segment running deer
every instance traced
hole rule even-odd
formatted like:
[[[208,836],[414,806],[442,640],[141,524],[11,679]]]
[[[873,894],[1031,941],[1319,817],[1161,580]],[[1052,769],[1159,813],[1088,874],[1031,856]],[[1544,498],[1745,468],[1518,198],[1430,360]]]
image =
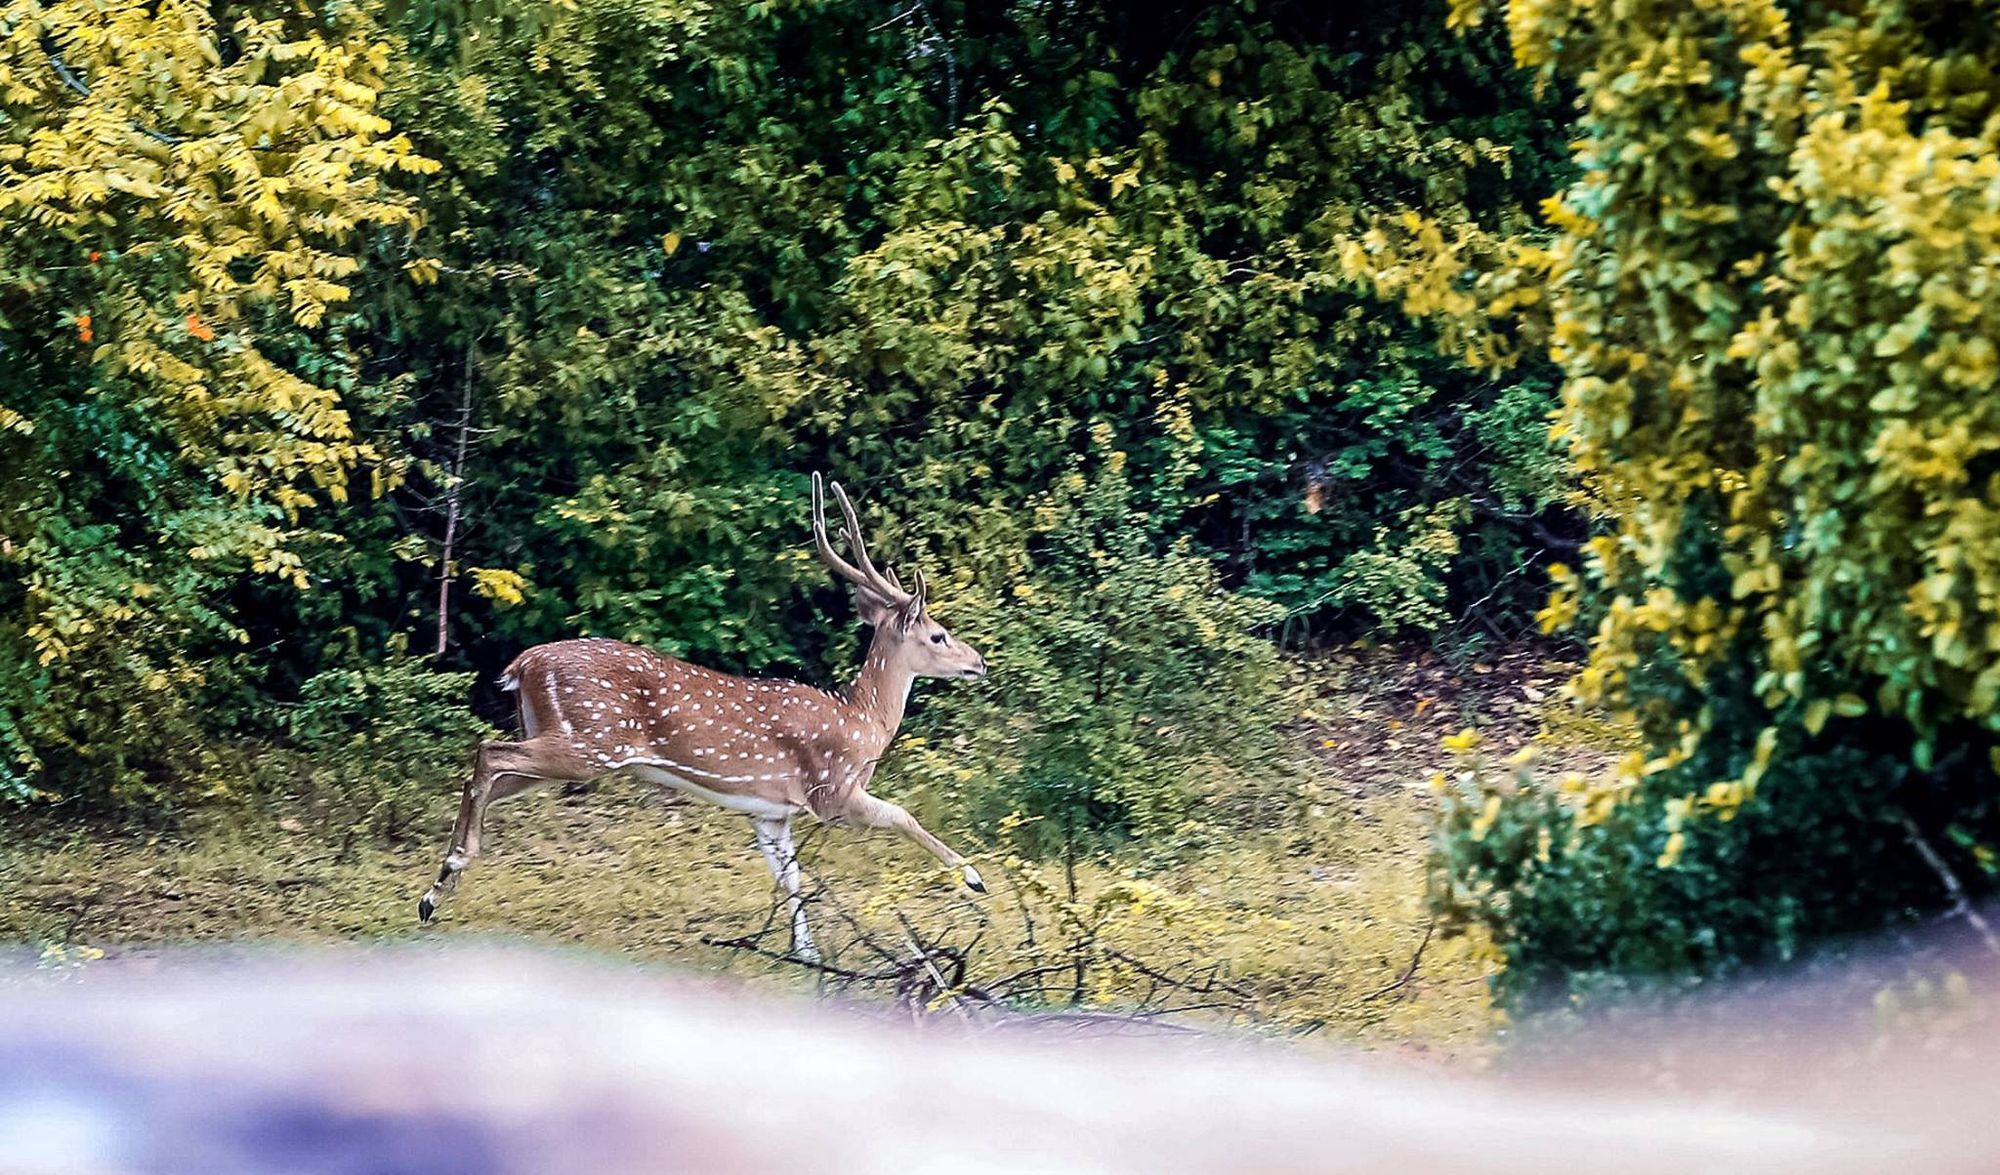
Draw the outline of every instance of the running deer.
[[[419,904],[419,918],[427,922],[478,850],[487,805],[552,781],[584,781],[618,769],[750,817],[757,845],[786,894],[796,955],[817,958],[805,915],[791,831],[792,819],[806,813],[825,823],[896,829],[961,874],[970,889],[985,892],[978,871],[899,806],[868,794],[867,784],[900,725],[916,677],[984,678],[984,658],[930,618],[920,571],[907,591],[893,572],[880,572],[868,556],[855,510],[839,484],[830,487],[845,520],[840,533],[856,562],[842,560],[828,539],[822,479],[812,478],[812,531],[819,558],[852,587],[859,618],[874,629],[865,663],[849,687],[833,693],[790,681],[748,679],[706,669],[641,647],[609,639],[566,640],[529,648],[506,668],[499,683],[517,696],[521,741],[484,743],[478,748],[441,871]]]

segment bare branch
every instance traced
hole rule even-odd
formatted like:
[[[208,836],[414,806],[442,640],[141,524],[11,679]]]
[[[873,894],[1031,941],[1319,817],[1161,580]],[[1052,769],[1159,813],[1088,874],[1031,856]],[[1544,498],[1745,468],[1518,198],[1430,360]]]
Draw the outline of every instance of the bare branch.
[[[961,922],[946,922],[938,933],[925,930],[900,907],[890,910],[898,928],[884,933],[859,921],[830,890],[823,890],[824,907],[835,911],[852,934],[845,946],[872,954],[874,965],[863,968],[830,956],[814,961],[764,947],[765,936],[775,931],[775,919],[768,916],[762,928],[737,937],[705,936],[703,943],[746,952],[838,982],[842,987],[879,988],[900,1008],[917,1018],[947,1009],[960,1023],[994,1028],[1042,1024],[1097,1030],[1198,1031],[1183,1025],[1165,1023],[1163,1018],[1212,1010],[1243,1011],[1252,993],[1225,980],[1219,964],[1187,968],[1105,946],[1093,924],[1078,924],[1043,956],[988,979],[980,972],[1005,955],[981,950],[991,919],[977,907],[978,925],[963,947],[950,942]],[[1112,1010],[1074,1006],[1061,1012],[1024,1008],[1068,995],[1075,1006],[1081,1003],[1072,987],[1076,970],[1108,965],[1147,981],[1145,992],[1133,1004]],[[1045,981],[1059,976],[1065,981],[1056,986]]]
[[[1414,977],[1418,970],[1422,956],[1433,936],[1436,926],[1436,919],[1434,916],[1427,926],[1422,939],[1413,953],[1409,963],[1397,979],[1367,995],[1363,1000],[1373,1000],[1394,991],[1404,988]]]
[[[435,657],[442,659],[447,652],[450,590],[453,578],[452,555],[462,510],[464,468],[471,432],[470,422],[473,408],[474,376],[476,365],[476,344],[468,343],[465,353],[457,441],[450,480],[446,490],[447,517],[440,564]]]
[[[947,84],[949,124],[955,126],[959,119],[959,92],[956,57],[949,41],[945,38],[932,17],[925,0],[917,0],[915,7],[920,14],[945,63]]]
[[[1954,903],[1946,915],[1962,917],[1972,926],[1992,954],[2000,955],[2000,940],[1982,915],[1973,907],[1963,886],[1955,873],[1936,851],[1907,812],[1898,810],[1897,817],[1906,837],[1917,852],[1938,877]]]
[[[885,29],[903,21],[916,14],[921,10],[921,5],[907,9],[872,27],[868,31],[872,33]]]

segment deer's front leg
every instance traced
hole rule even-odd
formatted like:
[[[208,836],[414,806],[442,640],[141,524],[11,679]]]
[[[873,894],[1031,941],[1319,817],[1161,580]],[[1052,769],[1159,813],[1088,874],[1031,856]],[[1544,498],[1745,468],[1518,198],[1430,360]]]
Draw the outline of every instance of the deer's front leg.
[[[793,953],[800,958],[812,962],[819,962],[820,956],[809,930],[800,891],[800,874],[789,819],[755,818],[754,822],[757,844],[771,869],[774,877],[785,889],[791,922]]]
[[[948,867],[960,870],[965,884],[976,892],[985,893],[986,889],[979,873],[964,857],[951,849],[927,830],[901,806],[857,790],[850,798],[842,815],[866,827],[893,829],[930,852]]]

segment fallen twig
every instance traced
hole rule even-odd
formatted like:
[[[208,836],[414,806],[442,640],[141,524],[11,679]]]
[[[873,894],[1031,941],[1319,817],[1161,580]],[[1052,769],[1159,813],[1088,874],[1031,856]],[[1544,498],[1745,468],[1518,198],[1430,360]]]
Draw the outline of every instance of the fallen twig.
[[[993,1022],[995,1027],[1039,1026],[1060,1025],[1083,1028],[1130,1029],[1186,1035],[1202,1035],[1204,1030],[1193,1026],[1173,1023],[1161,1017],[1179,1012],[1194,1010],[1211,1005],[1199,1005],[1192,1008],[1175,1009],[1144,1013],[1120,1013],[1074,1010],[1028,1013],[1009,1013]]]
[[[732,938],[704,937],[700,940],[706,945],[743,951],[778,962],[790,964],[818,973],[857,982],[882,981],[895,978],[894,972],[860,972],[823,961],[807,959],[789,951],[781,953],[763,947],[758,940],[764,932]]]
[[[703,936],[704,945],[744,951],[776,963],[797,967],[842,989],[872,987],[914,1016],[945,1011],[964,1023],[1088,1023],[1096,1025],[1151,1024],[1167,1031],[1192,1031],[1183,1026],[1163,1024],[1163,1018],[1212,1009],[1240,1012],[1253,995],[1244,987],[1228,981],[1220,964],[1181,966],[1171,962],[1149,961],[1106,945],[1088,925],[1058,948],[1022,956],[980,950],[990,924],[982,914],[964,944],[952,941],[966,924],[951,910],[941,931],[923,929],[901,908],[890,909],[899,929],[882,930],[865,924],[821,881],[814,896],[820,910],[830,910],[850,933],[839,946],[848,952],[864,952],[861,966],[844,962],[834,953],[812,960],[765,945],[781,927],[777,900],[765,909],[763,924],[749,934]],[[1084,1009],[1073,977],[1106,967],[1145,980],[1143,993],[1119,1011]],[[980,967],[1005,959],[1015,968],[990,980],[980,975]],[[1066,993],[1071,998],[1069,1010],[1048,1009]],[[1071,980],[1058,987],[1045,982],[1058,977]]]
[[[1413,954],[1409,963],[1397,979],[1364,997],[1364,1002],[1378,998],[1391,992],[1404,988],[1414,977],[1417,972],[1423,954],[1435,931],[1436,921],[1434,916],[1427,926],[1423,937]]]
[[[1956,875],[1925,837],[1908,813],[1899,810],[1897,816],[1906,837],[1917,852],[1939,878],[1954,903],[1946,915],[1963,917],[1981,938],[1990,952],[2000,956],[2000,940],[1981,914],[1974,908],[1964,888]]]

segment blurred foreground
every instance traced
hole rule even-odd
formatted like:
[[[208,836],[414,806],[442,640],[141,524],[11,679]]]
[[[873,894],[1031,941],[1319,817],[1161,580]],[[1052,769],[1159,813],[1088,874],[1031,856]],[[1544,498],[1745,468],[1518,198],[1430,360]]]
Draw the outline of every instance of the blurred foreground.
[[[1990,1115],[2000,1034],[1993,960],[1975,942],[1853,964],[1834,974],[1748,986],[1670,1024],[1635,1016],[1548,1042],[1512,1071],[1471,1078],[1372,1058],[1194,1035],[1131,1038],[926,1018],[915,1027],[882,1011],[762,997],[549,951],[472,946],[169,954],[104,962],[81,971],[0,973],[0,1172],[534,1172],[677,1170],[952,1171],[1347,1170],[1880,1171],[1895,1163],[1930,1172],[2000,1170],[2000,1133]]]

